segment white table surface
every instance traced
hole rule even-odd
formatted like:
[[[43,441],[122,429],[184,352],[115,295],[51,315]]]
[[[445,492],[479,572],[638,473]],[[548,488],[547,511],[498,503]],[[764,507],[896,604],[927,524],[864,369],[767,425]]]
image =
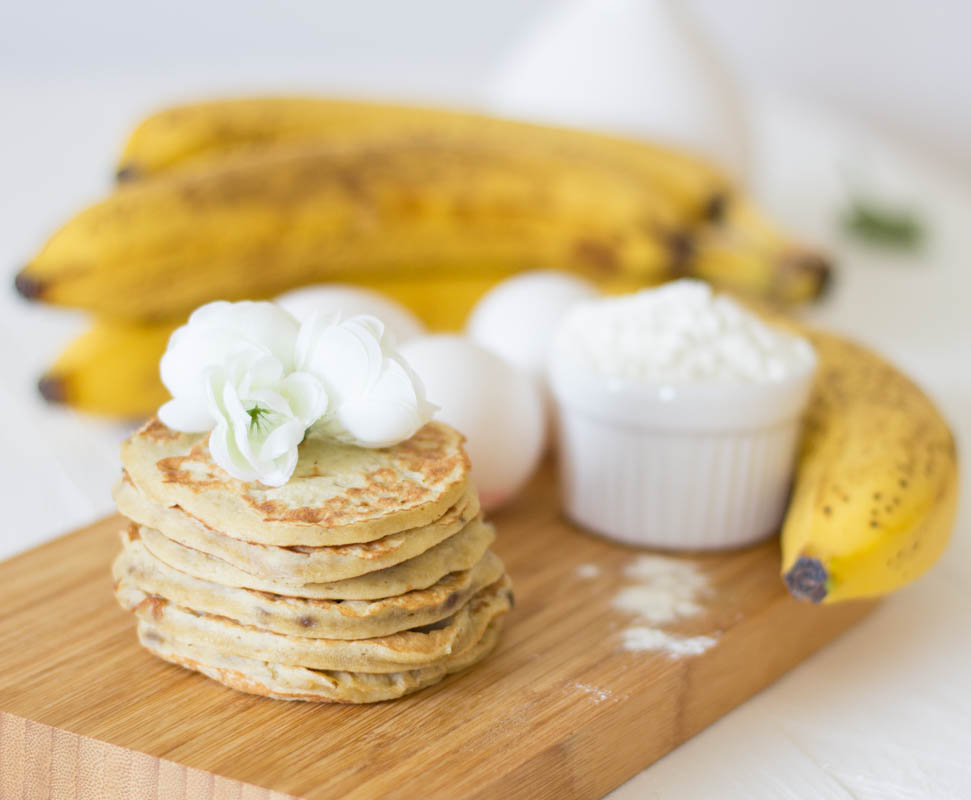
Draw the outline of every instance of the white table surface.
[[[962,507],[952,546],[930,576],[892,598],[862,624],[765,691],[611,794],[613,800],[640,798],[971,798],[971,522],[968,511],[969,479],[962,482]],[[950,417],[962,445],[971,433],[971,189],[893,149],[873,133],[858,130],[788,102],[759,103],[754,118],[758,157],[755,191],[790,227],[832,247],[841,264],[835,292],[812,315],[819,321],[873,344],[918,378]],[[36,376],[84,321],[79,315],[24,304],[9,290],[0,291],[0,415],[0,494],[6,522],[0,530],[0,557],[9,556],[111,511],[109,488],[118,471],[117,447],[125,427],[44,406],[33,389]],[[8,280],[53,226],[106,188],[113,154],[127,125],[146,108],[147,87],[120,79],[94,88],[88,85],[1,83],[8,122],[0,128],[3,187],[0,196],[0,263],[9,265]],[[916,257],[894,256],[851,245],[834,233],[833,210],[844,195],[844,174],[885,194],[913,199],[933,230],[927,248]]]

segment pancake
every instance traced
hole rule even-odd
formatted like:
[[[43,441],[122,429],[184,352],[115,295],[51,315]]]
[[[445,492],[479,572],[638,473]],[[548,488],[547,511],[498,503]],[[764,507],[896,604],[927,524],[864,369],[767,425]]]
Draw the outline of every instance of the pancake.
[[[452,616],[432,625],[400,632],[387,636],[356,640],[328,639],[290,636],[270,632],[221,617],[197,613],[161,598],[148,596],[139,590],[121,587],[115,592],[121,605],[137,614],[142,639],[157,637],[163,641],[201,644],[222,653],[277,664],[315,669],[373,673],[399,672],[433,665],[470,647],[481,638],[490,621],[511,608],[511,581],[504,575],[500,580],[480,591]]]
[[[163,660],[199,672],[216,681],[239,691],[284,700],[344,703],[369,703],[396,699],[439,682],[447,675],[469,667],[483,659],[497,644],[502,622],[502,614],[490,622],[481,638],[465,651],[452,654],[439,663],[419,669],[383,674],[312,670],[304,668],[280,665],[221,653],[210,648],[163,639],[139,623],[139,639],[146,649]]]
[[[495,537],[494,527],[477,519],[456,534],[416,557],[391,567],[340,581],[298,584],[262,578],[243,571],[217,558],[181,545],[153,529],[131,525],[122,536],[140,538],[148,550],[162,562],[186,574],[230,587],[253,589],[271,593],[310,598],[357,600],[379,599],[429,587],[449,573],[469,569],[480,560]]]
[[[217,557],[240,570],[265,578],[295,584],[338,581],[386,568],[418,556],[464,528],[479,512],[478,498],[474,491],[468,491],[439,519],[423,527],[395,532],[382,538],[361,543],[314,547],[300,546],[284,547],[242,541],[217,532],[176,508],[166,508],[150,500],[123,476],[114,486],[113,495],[121,513],[141,525],[158,530],[171,539],[194,549]]]
[[[503,565],[498,556],[490,552],[470,570],[449,574],[428,588],[378,600],[327,600],[285,596],[244,589],[232,588],[194,578],[166,565],[153,556],[139,539],[126,538],[124,549],[114,562],[113,573],[119,594],[128,594],[132,589],[167,599],[177,605],[281,634],[317,638],[358,639],[386,636],[411,628],[432,624],[453,614],[481,589],[496,582],[503,575]]]
[[[439,422],[430,422],[409,439],[389,448],[369,449],[335,442],[311,430],[300,446],[298,463],[290,480],[280,488],[234,479],[212,461],[207,435],[175,432],[153,418],[122,444],[122,462],[138,489],[163,507],[177,506],[214,530],[245,541],[280,546],[327,546],[371,541],[399,532],[432,524],[457,503],[468,487],[469,461],[462,447],[463,437],[453,429]]]

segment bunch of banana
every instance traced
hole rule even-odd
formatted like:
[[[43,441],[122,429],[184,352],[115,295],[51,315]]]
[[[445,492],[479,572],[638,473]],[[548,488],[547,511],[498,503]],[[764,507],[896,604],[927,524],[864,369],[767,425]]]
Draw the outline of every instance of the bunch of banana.
[[[217,101],[166,109],[144,120],[129,137],[116,171],[121,182],[194,168],[259,151],[314,142],[343,145],[384,138],[433,139],[441,143],[469,141],[488,142],[496,146],[560,154],[572,164],[594,163],[634,180],[671,209],[683,225],[667,234],[671,245],[680,256],[675,265],[739,292],[788,304],[812,300],[823,291],[830,270],[824,259],[794,244],[750,206],[720,171],[694,156],[654,144],[580,130],[545,126],[458,111],[318,98],[268,97]]]
[[[642,141],[635,141],[579,130],[549,127],[459,111],[319,98],[265,97],[217,101],[166,109],[147,118],[135,129],[125,146],[116,173],[120,182],[212,164],[227,157],[276,147],[310,143],[348,144],[379,139],[434,139],[441,142],[470,140],[500,147],[556,153],[573,162],[595,162],[630,176],[689,219],[717,213],[722,199],[732,188],[720,171],[690,155]]]
[[[55,234],[17,278],[21,292],[50,303],[79,307],[113,318],[160,319],[185,313],[209,299],[263,297],[317,280],[379,280],[503,277],[532,266],[553,264],[597,278],[619,275],[643,282],[656,282],[669,275],[676,255],[665,238],[680,222],[670,207],[635,181],[594,164],[574,163],[556,154],[471,143],[408,140],[347,146],[315,145],[294,150],[270,150],[191,171],[124,186],[102,202],[86,209]]]
[[[347,281],[377,289],[411,306],[434,329],[460,328],[469,309],[495,282],[525,268],[556,267],[587,275],[608,291],[628,291],[684,275],[696,275],[741,293],[789,304],[817,297],[830,270],[820,257],[798,247],[762,219],[717,170],[691,156],[643,142],[450,111],[306,98],[257,98],[171,108],[147,119],[131,135],[118,166],[119,189],[65,224],[17,277],[16,286],[25,297],[92,311],[104,321],[66,352],[57,369],[92,369],[82,380],[43,384],[47,395],[93,411],[146,413],[155,406],[159,382],[128,382],[129,352],[153,353],[168,331],[194,307],[212,299],[264,298],[313,281]],[[135,393],[126,401],[99,391],[65,390],[65,385],[92,386],[98,381]]]
[[[343,144],[384,137],[429,138],[442,142],[473,140],[504,146],[559,153],[572,162],[594,162],[631,177],[670,206],[688,226],[674,233],[674,244],[683,251],[696,250],[703,256],[706,242],[695,248],[693,235],[710,228],[728,235],[716,237],[715,248],[730,250],[760,264],[756,282],[750,282],[751,265],[738,272],[730,259],[714,258],[706,271],[724,284],[753,295],[789,303],[810,300],[822,292],[829,271],[824,259],[797,246],[753,209],[719,170],[692,155],[647,142],[574,129],[546,126],[459,111],[306,97],[264,97],[211,102],[166,109],[145,119],[128,138],[116,172],[121,182],[183,170],[256,151],[311,142]],[[766,294],[771,274],[779,269],[790,276],[802,270],[804,285],[791,293]]]
[[[809,333],[820,360],[791,502],[782,529],[782,574],[792,594],[800,599],[827,603],[885,594],[917,578],[937,560],[947,543],[955,514],[958,480],[956,448],[948,426],[930,400],[908,378],[868,350],[830,334]]]

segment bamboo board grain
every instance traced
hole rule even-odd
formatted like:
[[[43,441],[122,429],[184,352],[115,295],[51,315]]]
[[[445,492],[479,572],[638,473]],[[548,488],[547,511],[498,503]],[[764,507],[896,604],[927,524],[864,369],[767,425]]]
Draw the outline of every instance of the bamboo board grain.
[[[198,675],[158,661],[137,646],[132,617],[118,609],[112,596],[109,564],[117,549],[118,518],[109,518],[0,564],[0,798],[275,798],[288,795],[311,798],[583,798],[603,795],[733,708],[853,624],[873,607],[869,602],[817,608],[789,599],[778,576],[779,553],[775,541],[737,553],[697,558],[715,588],[702,614],[670,629],[680,633],[716,635],[718,644],[699,656],[680,659],[620,648],[620,632],[631,620],[610,607],[613,596],[625,582],[621,571],[639,552],[582,533],[559,518],[552,472],[547,466],[515,504],[494,517],[501,535],[496,546],[514,579],[517,600],[498,651],[483,664],[407,699],[370,706],[338,706],[280,702],[236,693]],[[577,576],[580,564],[595,564],[601,571],[595,579]]]

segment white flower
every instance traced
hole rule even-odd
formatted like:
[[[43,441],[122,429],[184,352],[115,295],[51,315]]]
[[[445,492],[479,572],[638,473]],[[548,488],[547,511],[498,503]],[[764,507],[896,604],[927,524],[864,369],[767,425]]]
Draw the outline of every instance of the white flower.
[[[365,315],[357,316],[341,321],[339,317],[313,314],[301,324],[297,340],[295,364],[298,369],[315,375],[323,382],[330,400],[328,414],[319,424],[322,431],[342,441],[370,448],[386,447],[409,438],[431,419],[436,407],[427,402],[421,381],[395,349],[394,338],[377,318]]]
[[[217,302],[200,307],[172,336],[160,365],[162,380],[174,397],[158,410],[161,422],[182,432],[210,432],[209,447],[214,462],[237,479],[279,486],[288,481],[298,461],[298,448],[310,427],[319,423],[320,434],[365,447],[385,447],[409,438],[430,419],[435,408],[425,401],[423,385],[394,348],[394,339],[375,317],[359,316],[344,320],[313,315],[300,325],[288,312],[271,302]]]
[[[235,478],[246,481],[257,480],[269,486],[280,486],[288,481],[297,463],[298,448],[308,429],[327,409],[327,396],[322,384],[315,376],[302,372],[286,372],[282,362],[273,356],[253,348],[230,356],[224,365],[210,367],[205,374],[208,413],[217,421],[208,441],[214,461]]]
[[[279,306],[268,302],[237,302],[218,301],[199,307],[190,317],[188,322],[173,333],[160,364],[161,379],[174,398],[159,409],[158,416],[162,422],[173,429],[188,432],[208,431],[216,421],[209,409],[205,376],[210,367],[225,366],[230,358],[244,353],[272,356],[278,361],[285,374],[293,371],[294,350],[298,329],[297,321]]]

